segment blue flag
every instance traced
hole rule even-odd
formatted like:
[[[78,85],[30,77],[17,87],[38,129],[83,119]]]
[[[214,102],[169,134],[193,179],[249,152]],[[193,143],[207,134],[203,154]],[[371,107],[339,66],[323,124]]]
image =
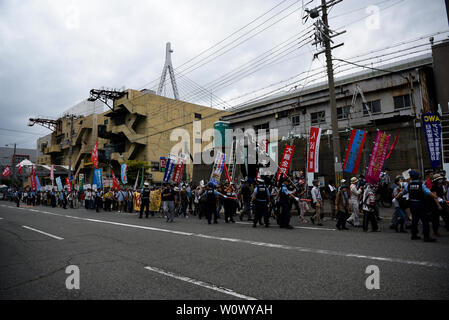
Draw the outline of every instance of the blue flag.
[[[94,183],[97,187],[97,189],[103,188],[103,184],[102,169],[96,169],[94,170],[93,185]]]
[[[126,185],[128,181],[127,180],[127,164],[125,163],[121,165],[121,179],[122,183]]]
[[[62,184],[61,179],[62,178],[58,177],[56,179],[57,186],[59,191],[63,191],[63,187]]]

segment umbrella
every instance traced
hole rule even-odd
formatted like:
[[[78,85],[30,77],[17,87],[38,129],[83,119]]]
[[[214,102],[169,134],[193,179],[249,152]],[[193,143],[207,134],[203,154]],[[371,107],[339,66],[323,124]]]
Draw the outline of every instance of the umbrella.
[[[15,166],[17,167],[21,166],[24,167],[32,166],[36,165],[34,164],[30,161],[26,159],[20,162],[20,163]]]

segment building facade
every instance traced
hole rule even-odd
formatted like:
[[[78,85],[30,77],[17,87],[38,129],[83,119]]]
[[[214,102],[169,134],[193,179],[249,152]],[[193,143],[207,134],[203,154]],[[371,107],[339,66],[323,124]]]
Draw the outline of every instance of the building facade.
[[[379,67],[383,71],[375,70],[365,71],[336,79],[335,85],[337,102],[338,125],[343,159],[349,140],[351,129],[360,129],[368,132],[358,174],[364,174],[370,160],[370,153],[378,130],[387,132],[393,141],[399,129],[401,129],[398,144],[390,159],[386,161],[384,168],[390,168],[395,176],[410,168],[422,170],[430,165],[424,135],[420,126],[420,116],[422,112],[436,111],[437,107],[429,86],[432,82],[432,68],[433,60],[430,54]],[[307,155],[307,145],[311,126],[323,129],[321,140],[319,158],[319,172],[314,178],[321,178],[327,181],[334,179],[334,169],[329,92],[327,82],[286,94],[282,94],[237,108],[232,114],[221,119],[230,122],[231,129],[278,130],[278,141],[270,141],[270,144],[277,144],[277,153],[280,158],[286,144],[295,145],[295,152],[290,171],[305,170]],[[250,167],[247,173],[245,166],[240,165],[240,175],[254,177],[258,168]]]

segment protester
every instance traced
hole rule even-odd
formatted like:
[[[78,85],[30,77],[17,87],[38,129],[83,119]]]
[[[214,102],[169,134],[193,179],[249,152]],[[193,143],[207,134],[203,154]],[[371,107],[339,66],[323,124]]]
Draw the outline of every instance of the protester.
[[[315,214],[311,219],[311,220],[314,225],[316,220],[318,226],[323,226],[321,222],[321,213],[323,205],[322,197],[319,185],[319,181],[314,179],[313,183],[313,187],[311,192],[312,196],[313,204],[315,210]]]
[[[339,230],[349,230],[346,226],[346,220],[348,215],[349,209],[349,201],[348,188],[346,185],[342,185],[336,196],[334,208],[337,213],[337,221],[336,228]]]

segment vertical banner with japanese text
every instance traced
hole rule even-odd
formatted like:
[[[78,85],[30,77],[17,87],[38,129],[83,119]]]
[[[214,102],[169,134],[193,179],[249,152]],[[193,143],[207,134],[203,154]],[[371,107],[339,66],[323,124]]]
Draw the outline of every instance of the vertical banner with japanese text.
[[[279,168],[277,176],[277,181],[279,182],[280,177],[286,175],[287,175],[290,166],[294,153],[295,148],[294,146],[286,145],[282,159]]]
[[[309,145],[308,156],[308,172],[311,173],[318,173],[319,171],[319,153],[320,141],[322,129],[318,128],[312,127],[310,133]]]
[[[422,120],[423,128],[425,133],[427,145],[431,163],[432,168],[440,168],[442,150],[441,141],[441,134],[442,130],[440,117],[439,113],[428,113],[422,115]]]
[[[215,160],[213,169],[211,174],[210,181],[212,183],[216,186],[218,186],[220,181],[223,170],[226,157],[224,153],[221,152],[216,150],[217,154]]]
[[[389,145],[390,139],[390,135],[382,131],[378,131],[377,137],[375,141],[371,156],[371,158],[366,174],[366,183],[377,184],[385,161]]]

